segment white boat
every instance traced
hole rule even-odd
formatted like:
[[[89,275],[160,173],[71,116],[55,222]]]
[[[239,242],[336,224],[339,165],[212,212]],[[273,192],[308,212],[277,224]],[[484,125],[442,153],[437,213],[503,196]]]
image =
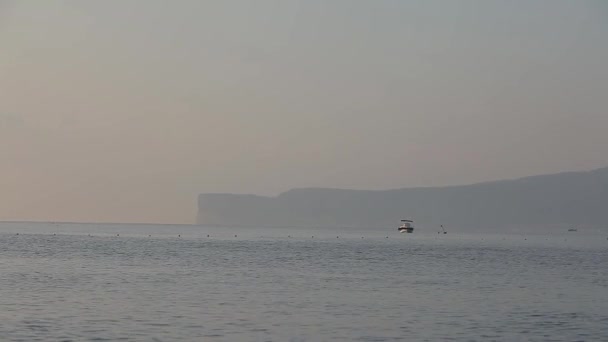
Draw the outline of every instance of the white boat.
[[[398,231],[402,233],[413,233],[414,229],[413,222],[412,220],[407,220],[403,219],[401,220],[401,224],[398,228]]]

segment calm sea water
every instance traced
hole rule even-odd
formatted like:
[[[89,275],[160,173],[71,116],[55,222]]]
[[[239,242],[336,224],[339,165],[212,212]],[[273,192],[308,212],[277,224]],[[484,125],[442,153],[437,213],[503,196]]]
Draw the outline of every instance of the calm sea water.
[[[355,231],[243,228],[236,229],[181,226],[107,225],[1,223],[0,228],[0,341],[11,341],[379,341],[608,341],[608,234],[565,233],[550,235],[466,235],[455,233],[440,235],[428,233],[400,234],[392,230]]]

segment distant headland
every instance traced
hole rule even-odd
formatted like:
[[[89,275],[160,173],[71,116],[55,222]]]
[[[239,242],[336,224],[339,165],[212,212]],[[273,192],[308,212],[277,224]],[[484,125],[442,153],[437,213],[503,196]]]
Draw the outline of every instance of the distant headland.
[[[424,225],[447,224],[451,227],[472,228],[492,227],[498,229],[515,225],[584,225],[608,228],[608,167],[585,172],[571,172],[459,186],[410,188],[376,191],[317,188],[292,189],[275,197],[234,194],[199,194],[197,224],[208,225],[295,227],[395,227],[399,219],[409,217]]]

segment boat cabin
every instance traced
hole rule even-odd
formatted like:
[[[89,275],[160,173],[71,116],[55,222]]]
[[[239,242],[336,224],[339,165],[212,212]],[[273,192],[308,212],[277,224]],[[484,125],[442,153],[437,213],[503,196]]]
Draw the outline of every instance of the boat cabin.
[[[414,230],[413,221],[411,220],[402,219],[401,221],[401,225],[398,227],[398,231],[402,233],[413,233]]]

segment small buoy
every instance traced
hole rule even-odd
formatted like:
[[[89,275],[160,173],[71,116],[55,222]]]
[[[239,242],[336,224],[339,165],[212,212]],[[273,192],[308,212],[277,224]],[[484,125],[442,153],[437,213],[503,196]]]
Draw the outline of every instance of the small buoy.
[[[313,236],[310,238],[314,238],[314,236]]]
[[[388,236],[385,237],[388,239]]]
[[[234,237],[237,237],[236,233]]]
[[[118,234],[115,236],[119,236],[119,234]]]
[[[148,236],[151,237],[151,235]]]
[[[335,238],[339,238],[339,236],[338,236]]]
[[[178,237],[180,237],[182,236],[178,234]]]
[[[16,233],[16,235],[19,235],[19,233]]]
[[[210,237],[209,233],[207,236],[208,237]]]

